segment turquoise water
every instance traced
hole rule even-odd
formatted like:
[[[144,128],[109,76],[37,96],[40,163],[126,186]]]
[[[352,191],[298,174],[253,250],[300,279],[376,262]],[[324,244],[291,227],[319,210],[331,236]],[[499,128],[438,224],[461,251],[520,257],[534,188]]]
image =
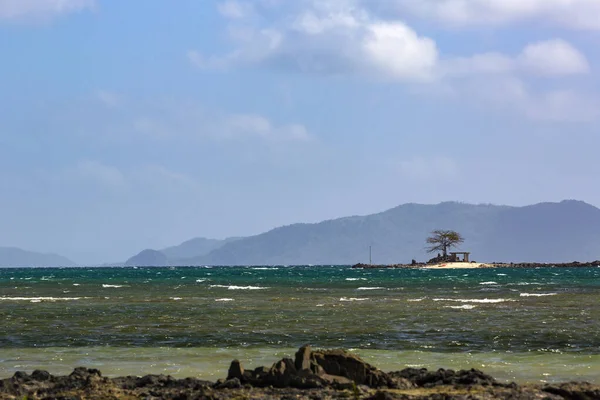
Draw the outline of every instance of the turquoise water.
[[[362,270],[345,267],[229,267],[201,268],[163,268],[0,269],[0,378],[17,370],[43,368],[55,373],[65,373],[77,365],[98,367],[107,375],[169,373],[178,376],[222,377],[232,358],[239,358],[248,366],[269,364],[307,342],[316,347],[339,347],[351,349],[381,368],[389,370],[410,366],[443,367],[477,367],[506,380],[531,381],[582,379],[600,383],[600,268],[574,269],[469,269],[445,270],[403,269]]]

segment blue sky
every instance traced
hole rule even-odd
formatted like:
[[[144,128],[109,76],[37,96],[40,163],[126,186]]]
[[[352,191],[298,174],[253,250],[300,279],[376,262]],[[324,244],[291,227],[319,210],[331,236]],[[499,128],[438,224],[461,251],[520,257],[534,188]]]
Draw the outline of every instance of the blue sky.
[[[131,1],[109,0],[0,0],[0,245],[63,254],[81,263],[120,261],[145,248],[162,248],[196,236],[221,237],[256,234],[280,225],[376,212],[407,202],[435,203],[446,200],[517,205],[577,198],[600,207],[599,175],[600,127],[600,3],[596,0],[229,0]]]

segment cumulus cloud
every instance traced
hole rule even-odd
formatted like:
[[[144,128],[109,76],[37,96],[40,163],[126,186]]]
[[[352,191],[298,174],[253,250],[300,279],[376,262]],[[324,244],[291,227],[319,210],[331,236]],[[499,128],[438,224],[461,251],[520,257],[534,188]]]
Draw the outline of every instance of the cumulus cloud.
[[[412,28],[402,21],[386,21],[374,18],[364,9],[350,6],[348,0],[339,2],[309,3],[306,8],[265,26],[245,28],[242,35],[236,28],[229,29],[235,44],[234,50],[224,55],[204,55],[194,50],[188,51],[188,58],[196,66],[207,68],[223,68],[242,65],[264,65],[310,73],[339,74],[354,74],[373,75],[385,78],[409,81],[430,79],[438,57],[437,47],[432,39],[418,35]],[[292,22],[286,24],[283,20]]]
[[[557,38],[529,43],[519,52],[514,54],[492,51],[463,56],[444,54],[433,39],[419,33],[397,14],[386,12],[390,10],[409,10],[427,16],[465,23],[479,17],[479,22],[509,22],[517,19],[540,17],[551,11],[558,12],[560,5],[574,0],[515,1],[501,0],[396,0],[392,2],[357,0],[301,0],[293,3],[274,2],[277,12],[266,13],[260,19],[246,18],[243,13],[233,13],[236,7],[231,6],[229,32],[234,49],[223,54],[203,54],[195,50],[188,51],[189,62],[200,68],[218,68],[255,67],[285,70],[310,74],[360,76],[368,79],[410,84],[414,92],[433,93],[442,90],[456,94],[465,93],[476,103],[490,103],[508,102],[505,108],[519,110],[530,118],[543,119],[550,113],[558,120],[578,120],[590,118],[595,113],[588,111],[596,104],[593,97],[570,88],[560,89],[564,77],[589,74],[592,68],[586,56],[572,44],[565,40]],[[525,82],[532,77],[557,80],[552,90],[529,86]],[[595,3],[581,0],[574,8],[592,12]],[[490,81],[509,82],[507,88],[496,88]],[[257,0],[254,4],[264,6],[265,0]],[[255,135],[260,136],[261,129],[254,128]],[[570,99],[577,107],[572,107],[566,99]],[[515,92],[502,95],[497,95],[511,90]],[[265,10],[257,6],[253,11]]]
[[[94,0],[0,0],[0,20],[49,19],[68,13],[80,11],[94,6]]]
[[[536,20],[575,29],[594,30],[600,30],[600,3],[596,0],[397,0],[393,2],[384,2],[388,9],[392,8],[400,13],[408,10],[423,17],[438,20],[456,26],[483,26],[491,24],[499,25],[530,20]]]
[[[586,57],[569,43],[560,39],[555,39],[528,45],[523,51],[519,57],[518,61],[523,68],[537,74],[550,76],[555,75],[566,75],[586,73],[590,71],[590,67]]]
[[[517,55],[513,57],[502,53],[494,52],[479,54],[469,57],[459,57],[446,59],[440,67],[440,74],[451,76],[461,76],[489,74],[523,73],[546,77],[582,74],[590,73],[590,66],[586,56],[567,41],[560,39],[550,40],[532,43],[528,45]]]

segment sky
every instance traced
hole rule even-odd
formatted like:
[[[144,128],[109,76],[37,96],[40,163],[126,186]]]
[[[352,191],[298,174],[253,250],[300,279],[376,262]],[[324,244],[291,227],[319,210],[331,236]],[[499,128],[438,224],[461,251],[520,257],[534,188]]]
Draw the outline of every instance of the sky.
[[[122,261],[145,248],[160,249],[194,237],[220,238],[258,234],[276,226],[378,212],[404,203],[454,201],[516,205],[576,198],[600,207],[600,13],[599,0],[177,0],[0,0],[0,246],[14,246],[35,251],[59,253],[83,264]]]

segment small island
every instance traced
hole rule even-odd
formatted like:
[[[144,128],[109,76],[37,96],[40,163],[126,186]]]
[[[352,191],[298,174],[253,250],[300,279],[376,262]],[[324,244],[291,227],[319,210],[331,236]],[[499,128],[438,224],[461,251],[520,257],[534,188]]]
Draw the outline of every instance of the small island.
[[[471,252],[449,252],[448,250],[463,243],[465,240],[460,233],[450,230],[442,230],[438,229],[433,231],[430,236],[426,239],[428,253],[433,253],[438,252],[437,256],[425,262],[419,262],[414,259],[409,264],[386,264],[384,265],[359,263],[352,266],[352,268],[374,269],[397,268],[415,268],[438,269],[461,269],[484,268],[545,268],[549,267],[560,268],[583,268],[600,267],[600,260],[588,262],[580,262],[576,261],[565,263],[510,262],[478,262],[470,260],[471,256]]]

